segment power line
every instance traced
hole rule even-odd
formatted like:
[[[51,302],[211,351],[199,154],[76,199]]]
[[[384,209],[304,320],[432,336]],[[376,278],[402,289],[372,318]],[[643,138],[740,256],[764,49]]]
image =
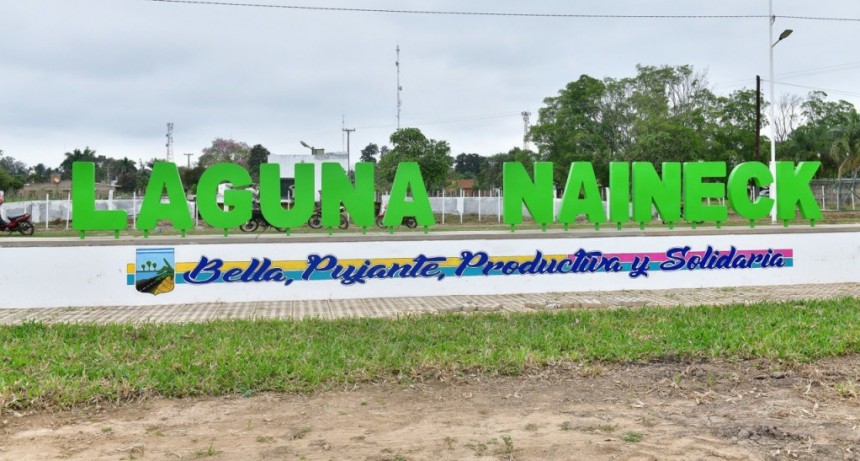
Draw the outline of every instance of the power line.
[[[795,87],[814,90],[819,90],[834,93],[842,94],[855,97],[860,97],[860,93],[828,88],[819,87],[790,83],[786,82],[774,81],[773,83],[780,85],[787,86]]]
[[[860,61],[854,62],[836,65],[819,67],[817,68],[811,68],[779,74],[776,76],[783,77],[790,77],[794,78],[799,77],[804,77],[828,73],[838,72],[855,69],[860,67]]]
[[[776,18],[793,19],[805,20],[824,21],[832,21],[855,22],[860,22],[860,18],[851,18],[829,17],[805,16],[795,16],[775,15]]]
[[[206,5],[240,7],[265,8],[297,10],[339,12],[370,13],[410,14],[425,15],[476,16],[521,17],[556,18],[571,18],[594,19],[606,18],[613,19],[734,19],[767,18],[767,15],[636,15],[608,14],[575,14],[553,13],[523,13],[464,11],[387,9],[363,8],[333,7],[286,5],[269,4],[257,3],[245,3],[203,0],[143,0],[153,2],[198,5]]]
[[[582,14],[548,13],[487,12],[477,11],[423,10],[384,9],[368,8],[329,7],[313,6],[266,4],[262,3],[246,3],[206,0],[143,0],[152,2],[199,5],[285,9],[294,10],[340,12],[406,14],[429,15],[468,16],[523,17],[546,18],[610,19],[742,19],[767,18],[767,15],[757,14],[717,15],[665,15],[650,14],[646,15],[624,14]],[[860,22],[860,18],[773,15],[777,18],[802,20]]]
[[[860,61],[824,66],[803,69],[776,74],[776,77],[783,78],[800,78],[828,73],[839,72],[860,68]],[[734,80],[714,83],[714,88],[730,86],[736,86],[736,84],[749,83],[750,78],[745,78]]]

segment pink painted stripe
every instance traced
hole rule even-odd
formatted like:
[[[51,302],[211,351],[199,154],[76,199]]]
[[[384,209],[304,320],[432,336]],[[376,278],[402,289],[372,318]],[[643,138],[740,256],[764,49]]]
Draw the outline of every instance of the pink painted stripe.
[[[609,253],[603,254],[604,258],[618,257],[621,262],[631,262],[637,257],[642,258],[647,256],[653,261],[666,261],[666,253],[648,252],[642,253]],[[766,253],[768,249],[761,249],[757,250],[737,250],[736,255],[743,255],[748,257],[754,254]],[[772,249],[776,253],[780,253],[785,257],[793,257],[793,249]],[[689,251],[686,256],[704,256],[705,251]],[[729,249],[716,249],[722,254],[728,253]],[[569,255],[569,259],[575,257],[575,255]]]

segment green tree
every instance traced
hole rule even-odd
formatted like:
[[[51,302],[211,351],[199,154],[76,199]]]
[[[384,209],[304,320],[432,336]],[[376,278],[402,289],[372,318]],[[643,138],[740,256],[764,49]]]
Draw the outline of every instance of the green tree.
[[[481,189],[492,189],[501,188],[503,183],[503,164],[506,162],[518,162],[522,163],[528,172],[532,172],[534,163],[538,158],[537,154],[532,151],[519,148],[514,148],[505,153],[499,153],[484,159],[483,166],[475,178],[477,187]]]
[[[5,192],[14,191],[19,189],[23,186],[23,182],[11,174],[4,168],[0,166],[0,190]]]
[[[707,134],[707,138],[710,143],[710,157],[702,160],[720,160],[725,161],[732,165],[748,161],[769,161],[769,155],[766,154],[768,147],[763,144],[759,157],[756,157],[755,149],[756,127],[755,123],[756,115],[756,91],[747,89],[741,89],[733,92],[727,96],[716,97],[714,106],[711,110],[711,114],[715,122]]]
[[[38,163],[40,164],[35,165],[29,175],[29,181],[36,183],[42,183],[50,181],[53,170],[42,163]]]
[[[418,162],[427,189],[442,189],[446,184],[453,161],[450,155],[450,147],[446,141],[439,141],[427,138],[418,128],[406,128],[395,131],[390,137],[390,141],[395,147],[380,158],[377,169],[377,176],[383,184],[392,184],[397,169],[397,165],[401,162]]]
[[[12,157],[4,155],[2,150],[0,150],[0,190],[5,191],[14,191],[20,189],[28,179],[29,175],[29,168],[22,162],[18,161]]]
[[[380,153],[380,149],[375,143],[371,143],[361,150],[360,161],[363,162],[370,162],[377,163],[377,157]]]
[[[122,159],[113,161],[113,170],[117,183],[117,188],[120,192],[127,193],[131,193],[137,190],[138,174],[138,169],[134,161],[124,156]]]
[[[474,179],[482,169],[486,161],[484,157],[475,153],[461,153],[456,158],[454,162],[454,170],[461,178]]]
[[[860,139],[856,140],[852,143],[851,139],[848,135],[844,135],[836,140],[831,147],[830,156],[837,168],[836,179],[842,179],[846,173],[850,173],[856,177],[857,171],[860,166]]]
[[[781,160],[791,160],[797,162],[807,160],[818,160],[822,162],[822,170],[818,175],[835,178],[852,171],[853,157],[856,144],[860,139],[860,115],[852,104],[846,101],[828,101],[826,92],[812,91],[801,105],[803,122],[788,134],[786,141],[777,145],[777,158]]]
[[[199,180],[205,170],[205,168],[199,165],[190,168],[184,167],[180,167],[179,170],[184,188],[188,194],[195,194]]]
[[[211,146],[203,149],[202,154],[198,160],[198,165],[206,167],[219,163],[233,163],[238,164],[246,168],[249,166],[250,148],[245,142],[238,142],[231,139],[218,138],[213,141]]]
[[[62,179],[71,179],[72,168],[72,164],[77,161],[94,162],[96,161],[96,152],[87,146],[84,150],[76,149],[70,152],[66,152],[64,160],[61,163],[59,167]]]
[[[248,171],[255,182],[259,182],[259,173],[260,165],[267,162],[270,155],[270,153],[266,148],[259,144],[257,144],[250,149],[248,160]]]
[[[598,180],[605,185],[608,179],[608,163],[614,161],[651,161],[658,165],[665,161],[701,160],[720,157],[725,151],[715,140],[714,132],[719,126],[716,98],[708,88],[706,74],[694,71],[691,66],[637,66],[636,76],[622,79],[607,78],[600,80],[584,74],[566,85],[555,97],[546,98],[540,111],[538,123],[530,129],[529,137],[536,143],[543,160],[554,162],[557,181],[563,181],[567,174],[571,161],[588,161],[593,163]]]
[[[530,129],[529,136],[537,145],[544,160],[555,162],[555,177],[560,178],[566,177],[570,162],[579,161],[591,161],[597,163],[599,156],[609,154],[601,116],[602,99],[606,93],[606,85],[601,81],[587,75],[581,75],[578,80],[568,83],[564,89],[560,90],[558,96],[546,98],[543,106],[539,111],[539,119],[537,124]],[[604,171],[603,177],[609,174]]]

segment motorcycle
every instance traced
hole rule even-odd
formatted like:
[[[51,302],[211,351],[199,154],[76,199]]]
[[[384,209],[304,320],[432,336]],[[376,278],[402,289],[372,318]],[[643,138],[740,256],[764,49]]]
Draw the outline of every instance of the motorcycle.
[[[413,217],[404,217],[401,224],[409,228],[413,229],[417,227],[417,220]],[[386,227],[383,222],[384,220],[384,214],[377,216],[376,221],[376,225],[380,228],[384,228]]]
[[[321,212],[321,208],[318,203],[311,217],[308,222],[309,227],[315,229],[319,229],[323,227],[322,220]],[[341,213],[340,216],[340,222],[338,226],[339,229],[346,229],[349,227],[349,223],[346,217],[343,213],[345,210],[342,205],[340,208]]]
[[[385,210],[379,210],[383,207],[379,203],[377,207],[378,213],[377,211],[376,225],[380,228],[384,228],[386,227],[383,222],[384,220]],[[413,217],[404,217],[401,223],[407,227],[412,229],[416,228],[418,224],[416,219]]]
[[[249,221],[240,226],[240,230],[244,232],[255,232],[261,228],[264,233],[270,226],[279,232],[285,232],[285,229],[271,225],[264,217],[260,209],[256,207],[252,209],[252,215]]]
[[[240,226],[240,230],[244,232],[255,232],[260,228],[264,232],[271,227],[280,232],[284,232],[286,229],[274,226],[265,219],[260,209],[255,207],[252,211],[252,215],[250,220]],[[317,206],[307,224],[312,228],[319,229],[323,227],[321,216],[321,208]],[[342,213],[340,219],[339,229],[347,229],[349,225],[347,218]],[[341,205],[341,213],[345,211]]]
[[[27,213],[21,215],[8,217],[9,221],[4,223],[0,223],[0,231],[5,231],[11,234],[12,232],[17,231],[22,235],[29,236],[34,234],[34,227],[31,221],[31,215]]]

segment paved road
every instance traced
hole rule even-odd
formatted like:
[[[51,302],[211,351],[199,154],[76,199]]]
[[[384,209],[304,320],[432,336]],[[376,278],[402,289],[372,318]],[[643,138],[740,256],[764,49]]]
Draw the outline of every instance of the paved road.
[[[381,298],[341,300],[190,304],[149,307],[133,307],[127,306],[88,308],[0,309],[0,324],[15,324],[27,321],[39,321],[48,323],[71,322],[106,323],[135,323],[146,322],[169,323],[198,322],[220,319],[255,319],[270,318],[299,319],[315,317],[330,319],[349,317],[395,317],[401,315],[428,314],[468,311],[529,311],[549,309],[599,308],[744,303],[751,303],[768,300],[775,301],[837,298],[847,296],[860,297],[860,283],[809,285],[632,291],[472,296],[449,296],[398,298]]]

